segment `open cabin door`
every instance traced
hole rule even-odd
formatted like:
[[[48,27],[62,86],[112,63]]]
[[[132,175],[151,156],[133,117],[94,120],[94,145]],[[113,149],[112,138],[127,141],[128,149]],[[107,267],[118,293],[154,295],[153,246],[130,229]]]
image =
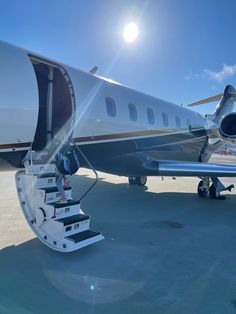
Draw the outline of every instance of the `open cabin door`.
[[[39,97],[39,111],[37,127],[33,144],[33,150],[40,151],[44,149],[54,136],[56,129],[64,128],[66,134],[72,136],[74,123],[75,102],[73,88],[70,79],[64,68],[56,64],[48,63],[47,61],[39,59],[33,56],[30,56],[36,76],[38,85]]]
[[[20,150],[27,151],[30,147],[34,137],[38,115],[38,92],[37,83],[31,63],[26,52],[23,50],[16,47],[0,41],[0,121],[0,152],[12,152]]]

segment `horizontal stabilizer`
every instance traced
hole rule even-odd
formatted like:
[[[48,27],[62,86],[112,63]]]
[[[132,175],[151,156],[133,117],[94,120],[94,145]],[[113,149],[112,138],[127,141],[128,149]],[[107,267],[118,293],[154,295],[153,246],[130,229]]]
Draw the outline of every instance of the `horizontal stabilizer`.
[[[206,98],[200,100],[187,105],[187,106],[191,107],[200,105],[212,102],[218,101],[223,97],[223,93],[210,97]]]
[[[222,99],[222,97],[226,98],[226,99],[233,96],[236,96],[236,92],[234,88],[232,86],[228,85],[225,88],[224,93],[219,94],[206,98],[202,99],[198,101],[196,101],[187,105],[189,107],[191,107],[196,106],[213,102],[218,101]]]

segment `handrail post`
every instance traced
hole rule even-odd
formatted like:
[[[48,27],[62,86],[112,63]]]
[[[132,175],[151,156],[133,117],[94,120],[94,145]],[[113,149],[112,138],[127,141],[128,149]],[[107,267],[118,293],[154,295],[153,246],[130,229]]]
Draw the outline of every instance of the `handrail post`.
[[[92,190],[97,183],[99,178],[99,177],[96,170],[95,169],[83,153],[76,144],[73,140],[72,141],[76,148],[79,153],[83,158],[89,166],[92,171],[94,172],[95,176],[95,181],[85,193],[83,194],[82,195],[79,200],[80,201]]]

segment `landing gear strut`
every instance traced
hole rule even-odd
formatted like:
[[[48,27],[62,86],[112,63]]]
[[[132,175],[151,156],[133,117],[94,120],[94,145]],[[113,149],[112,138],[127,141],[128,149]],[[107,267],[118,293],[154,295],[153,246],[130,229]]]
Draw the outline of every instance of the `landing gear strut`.
[[[223,199],[224,198],[225,200],[225,196],[220,196],[220,192],[218,191],[217,190],[215,186],[213,185],[215,184],[212,184],[209,189],[209,195],[211,199],[221,199],[219,198]]]
[[[230,191],[230,193],[233,187],[234,189],[234,185],[233,184],[229,185],[231,186],[225,187],[220,180],[216,177],[210,177],[212,178],[207,177],[203,177],[201,181],[199,182],[197,192],[199,197],[206,197],[209,195],[211,199],[216,199],[221,200],[225,199],[225,196],[221,196],[220,193],[223,191]]]
[[[134,176],[128,178],[129,182],[129,184],[134,185],[145,186],[147,182],[147,177],[145,176],[132,177]]]

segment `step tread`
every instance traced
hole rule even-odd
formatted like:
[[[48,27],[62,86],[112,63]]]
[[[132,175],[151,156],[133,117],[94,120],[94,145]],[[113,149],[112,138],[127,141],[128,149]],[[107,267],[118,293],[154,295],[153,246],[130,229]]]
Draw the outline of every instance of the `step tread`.
[[[55,220],[56,221],[64,223],[64,226],[66,226],[76,223],[89,219],[89,216],[81,214],[76,214],[78,215],[75,215],[67,217],[60,218]]]
[[[96,232],[89,230],[84,231],[76,234],[74,234],[65,238],[73,241],[76,243],[86,240],[90,238],[92,238],[96,236],[101,235],[101,233],[100,232]]]
[[[53,165],[54,164],[55,166],[55,161],[48,162],[47,160],[45,163],[45,160],[33,160],[33,165],[43,165],[47,166],[48,165]]]
[[[68,206],[76,205],[80,204],[80,201],[74,200],[73,201],[69,201],[66,203],[56,203],[58,202],[54,203],[50,203],[46,205],[53,206],[55,208],[70,207]]]
[[[37,178],[41,179],[39,178],[54,178],[56,176],[55,173],[44,173],[43,174],[39,174],[38,173]]]
[[[57,187],[50,187],[48,188],[39,188],[39,190],[43,190],[47,193],[51,193],[58,192],[58,191]],[[64,191],[70,190],[73,188],[69,187],[64,187]]]

